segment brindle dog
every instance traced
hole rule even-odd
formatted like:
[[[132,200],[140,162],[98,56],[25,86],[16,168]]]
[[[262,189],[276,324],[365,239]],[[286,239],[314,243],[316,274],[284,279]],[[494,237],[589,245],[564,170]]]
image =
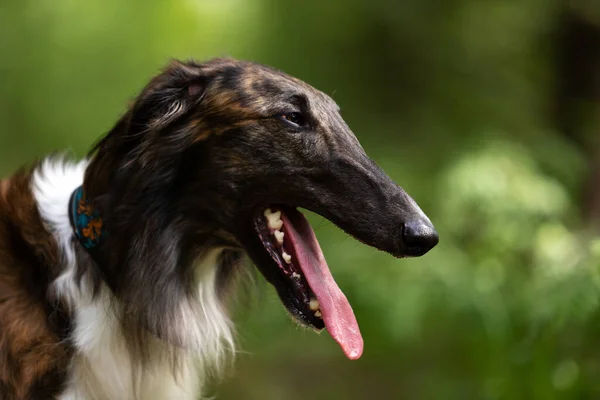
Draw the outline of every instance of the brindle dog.
[[[337,104],[328,96],[297,79],[267,66],[230,59],[217,59],[205,63],[173,62],[147,85],[130,108],[81,165],[47,159],[1,183],[0,202],[0,394],[2,399],[91,398],[197,397],[200,390],[196,377],[221,358],[225,344],[231,342],[227,313],[221,305],[228,301],[232,279],[248,266],[241,262],[247,255],[277,291],[288,311],[301,323],[318,330],[326,327],[351,359],[362,354],[362,341],[350,305],[332,280],[311,227],[296,208],[301,207],[319,213],[362,242],[398,257],[423,255],[438,243],[437,233],[418,205],[367,156],[341,116]],[[71,194],[82,193],[81,208],[97,216],[100,240],[92,246],[83,243],[80,228],[69,215]],[[153,374],[167,364],[174,377],[162,389],[153,389]],[[193,366],[189,359],[200,360],[200,370]]]

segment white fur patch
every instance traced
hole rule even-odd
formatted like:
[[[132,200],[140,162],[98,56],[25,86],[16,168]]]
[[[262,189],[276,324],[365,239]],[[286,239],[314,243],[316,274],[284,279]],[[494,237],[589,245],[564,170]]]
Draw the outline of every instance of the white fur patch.
[[[126,347],[119,321],[121,317],[118,305],[109,289],[103,285],[99,296],[92,298],[88,281],[85,276],[79,283],[75,277],[76,263],[72,242],[73,234],[68,215],[70,195],[82,183],[87,162],[71,163],[60,160],[45,160],[35,173],[33,180],[33,189],[40,213],[50,231],[54,234],[62,252],[64,270],[53,284],[52,290],[69,304],[74,313],[74,329],[72,339],[76,350],[66,388],[58,400],[91,399],[106,400],[169,399],[199,399],[202,381],[210,367],[219,367],[228,352],[232,351],[234,342],[229,319],[218,298],[215,285],[217,260],[221,250],[212,250],[200,260],[196,272],[198,290],[196,300],[182,302],[177,320],[180,331],[191,343],[189,356],[185,357],[176,378],[173,374],[171,366],[164,358],[153,360],[142,368]],[[169,346],[157,339],[148,346]]]
[[[71,289],[68,283],[72,281],[75,268],[75,258],[71,240],[73,233],[69,218],[69,200],[74,190],[82,184],[87,164],[87,160],[76,163],[67,162],[63,159],[54,159],[50,158],[43,161],[41,165],[34,173],[32,185],[34,196],[37,202],[39,211],[48,229],[55,237],[62,253],[62,261],[65,267],[65,271],[54,283],[58,292],[69,301],[74,293],[70,293]]]

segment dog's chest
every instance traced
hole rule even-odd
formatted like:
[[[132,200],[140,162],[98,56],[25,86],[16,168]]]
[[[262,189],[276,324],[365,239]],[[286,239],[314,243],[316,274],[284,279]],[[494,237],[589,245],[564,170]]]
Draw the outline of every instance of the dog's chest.
[[[183,399],[197,400],[199,396],[198,375],[193,358],[185,360],[176,377],[167,361],[154,360],[142,368],[129,353],[122,338],[118,323],[105,302],[98,300],[78,310],[76,318],[77,324],[74,332],[73,339],[77,345],[78,353],[74,358],[65,390],[58,400],[73,400],[77,399],[94,400]]]

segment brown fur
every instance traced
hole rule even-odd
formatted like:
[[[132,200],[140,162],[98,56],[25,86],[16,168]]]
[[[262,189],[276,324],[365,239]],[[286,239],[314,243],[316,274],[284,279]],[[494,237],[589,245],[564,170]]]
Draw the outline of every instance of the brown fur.
[[[4,400],[17,399],[40,399],[49,394],[57,394],[60,390],[65,377],[71,351],[70,346],[62,341],[67,329],[64,325],[65,320],[59,307],[48,303],[45,291],[49,282],[55,275],[59,257],[54,240],[44,227],[30,188],[31,171],[22,171],[9,180],[2,181],[0,203],[0,397]]]
[[[6,201],[6,196],[9,186],[9,180],[4,180],[0,181],[0,200],[5,201]]]

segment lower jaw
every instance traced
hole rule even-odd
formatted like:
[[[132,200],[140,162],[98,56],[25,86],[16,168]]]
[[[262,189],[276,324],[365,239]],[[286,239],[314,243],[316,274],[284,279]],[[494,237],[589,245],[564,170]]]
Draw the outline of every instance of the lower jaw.
[[[294,245],[290,242],[289,232],[280,217],[283,218],[282,213],[298,212],[283,204],[259,209],[255,216],[255,230],[271,260],[269,264],[273,264],[273,273],[280,276],[272,282],[278,292],[279,296],[291,315],[301,323],[319,331],[325,327],[316,298],[299,265]]]

